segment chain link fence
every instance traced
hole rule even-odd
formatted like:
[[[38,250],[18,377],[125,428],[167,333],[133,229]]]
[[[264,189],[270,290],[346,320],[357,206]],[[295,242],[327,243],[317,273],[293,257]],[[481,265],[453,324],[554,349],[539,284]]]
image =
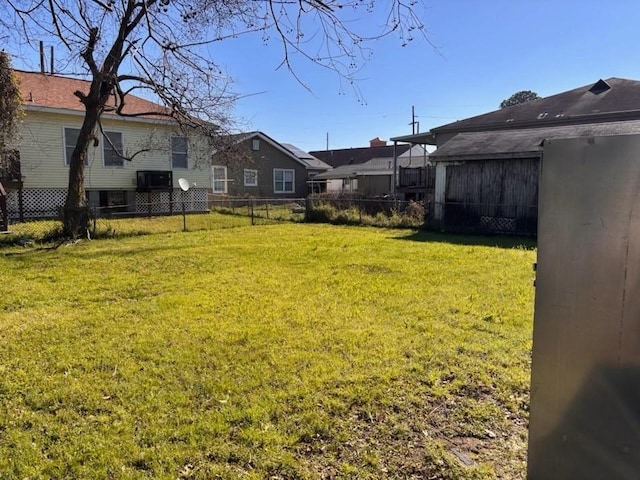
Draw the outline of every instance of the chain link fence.
[[[239,197],[217,196],[211,195],[209,198],[209,210],[213,213],[249,218],[252,225],[282,222],[300,222],[305,221],[306,215],[306,198],[271,198]]]
[[[310,222],[355,225],[365,225],[389,228],[425,228],[450,233],[499,234],[535,236],[537,232],[537,207],[500,205],[403,201],[386,198],[361,198],[354,196],[321,194],[303,198],[261,198],[217,196],[210,195],[207,202],[208,210],[194,211],[180,201],[172,202],[168,209],[169,213],[156,213],[158,204],[136,205],[139,213],[131,213],[130,206],[92,208],[87,237],[99,238],[241,227],[272,224],[282,222]],[[14,219],[10,221],[7,232],[0,234],[0,245],[24,245],[58,240],[62,232],[61,207],[44,210],[25,212],[24,222]],[[161,206],[167,210],[166,201]]]
[[[307,221],[338,224],[361,225],[396,228],[420,228],[424,226],[426,208],[423,202],[396,200],[389,198],[365,198],[354,195],[319,194],[309,197],[307,203]]]
[[[87,237],[92,238],[100,238],[186,231],[209,230],[270,224],[282,222],[302,222],[305,218],[305,199],[243,198],[210,198],[208,202],[209,210],[198,205],[198,211],[192,210],[180,201],[173,202],[168,206],[166,201],[161,204],[136,204],[135,208],[130,205],[91,208]],[[34,243],[45,243],[57,240],[62,233],[61,206],[49,209],[25,211],[23,219],[14,218],[9,221],[8,231],[0,234],[0,245],[26,245]],[[138,213],[131,212],[137,209]]]

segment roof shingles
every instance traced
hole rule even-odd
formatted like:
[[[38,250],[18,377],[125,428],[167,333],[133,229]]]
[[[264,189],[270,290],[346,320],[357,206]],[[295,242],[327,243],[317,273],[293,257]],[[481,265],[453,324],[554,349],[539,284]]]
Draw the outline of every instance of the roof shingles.
[[[613,77],[605,81],[599,80],[595,85],[607,84],[610,89],[594,89],[592,84],[522,104],[508,107],[448,124],[432,129],[435,133],[507,129],[537,127],[563,123],[595,123],[599,117],[613,117],[617,114],[626,116],[640,118],[640,82],[632,80]],[[587,117],[594,121],[585,121]]]
[[[84,111],[84,106],[74,92],[79,91],[87,94],[91,83],[85,80],[61,76],[16,70],[19,81],[21,93],[25,106],[29,106],[78,111]],[[170,111],[163,106],[145,99],[129,94],[126,98],[125,108],[123,110],[123,114],[139,114],[153,112],[166,114]],[[115,95],[110,106],[115,106]]]

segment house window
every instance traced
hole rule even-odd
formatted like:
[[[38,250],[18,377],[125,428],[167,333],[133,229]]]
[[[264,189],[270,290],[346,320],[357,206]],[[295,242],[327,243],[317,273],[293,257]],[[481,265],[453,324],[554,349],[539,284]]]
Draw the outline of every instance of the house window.
[[[294,170],[282,169],[274,169],[274,193],[294,193]]]
[[[256,170],[248,169],[244,169],[244,185],[247,186],[256,186],[258,185],[258,181],[257,179],[258,175],[258,171]]]
[[[172,168],[177,169],[188,169],[188,143],[186,137],[181,137],[175,136],[171,138],[171,148]]]
[[[70,164],[71,157],[76,145],[80,130],[79,128],[64,127],[64,136],[65,158],[65,166]],[[85,156],[85,165],[89,164],[88,163],[88,155]]]
[[[227,166],[212,166],[212,189],[214,193],[227,193]]]
[[[127,191],[99,191],[99,204],[103,212],[127,212]]]
[[[123,141],[121,132],[111,132],[105,131],[103,135],[103,151],[104,167],[121,167],[124,165],[123,150]]]
[[[252,150],[255,151],[259,151],[260,149],[260,140],[258,139],[253,139],[252,142]]]

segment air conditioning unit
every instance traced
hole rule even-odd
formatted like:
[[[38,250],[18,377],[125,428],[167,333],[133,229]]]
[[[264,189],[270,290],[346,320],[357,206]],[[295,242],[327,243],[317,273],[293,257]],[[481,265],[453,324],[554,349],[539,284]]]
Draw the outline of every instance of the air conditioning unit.
[[[138,191],[167,190],[171,190],[173,187],[172,171],[136,171],[137,179],[137,187]]]

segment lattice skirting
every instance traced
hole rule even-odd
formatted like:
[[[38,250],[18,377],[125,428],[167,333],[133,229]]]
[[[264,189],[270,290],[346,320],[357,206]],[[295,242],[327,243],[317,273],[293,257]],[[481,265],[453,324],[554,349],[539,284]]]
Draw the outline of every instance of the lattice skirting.
[[[22,197],[23,199],[23,217],[27,219],[40,218],[57,218],[65,202],[67,193],[67,189],[24,189]],[[8,200],[8,208],[9,218],[14,221],[20,219],[20,212],[19,195],[17,190],[10,190],[7,192]]]
[[[23,189],[23,215],[24,219],[45,218],[54,218],[58,217],[64,205],[67,193],[67,189]],[[185,210],[191,212],[200,212],[208,210],[207,195],[207,189],[192,189],[187,192],[183,192],[176,188],[173,192],[173,201],[172,210],[179,213],[182,209],[182,198],[184,193]],[[136,204],[135,211],[142,214],[148,214],[150,205],[152,213],[164,214],[170,212],[171,196],[169,192],[152,192],[150,197],[145,193],[136,192],[135,199]],[[7,204],[10,221],[15,221],[20,219],[19,195],[17,190],[7,190]]]
[[[191,189],[185,193],[179,189],[174,189],[172,193],[168,192],[149,192],[151,193],[139,192],[136,193],[136,212],[142,214],[149,214],[149,206],[152,214],[165,214],[171,211],[176,212],[182,211],[182,202],[184,199],[185,210],[191,212],[202,212],[208,210],[208,202],[207,189]]]
[[[516,219],[512,218],[498,217],[481,216],[480,219],[482,227],[491,231],[498,232],[515,232],[516,228]]]

